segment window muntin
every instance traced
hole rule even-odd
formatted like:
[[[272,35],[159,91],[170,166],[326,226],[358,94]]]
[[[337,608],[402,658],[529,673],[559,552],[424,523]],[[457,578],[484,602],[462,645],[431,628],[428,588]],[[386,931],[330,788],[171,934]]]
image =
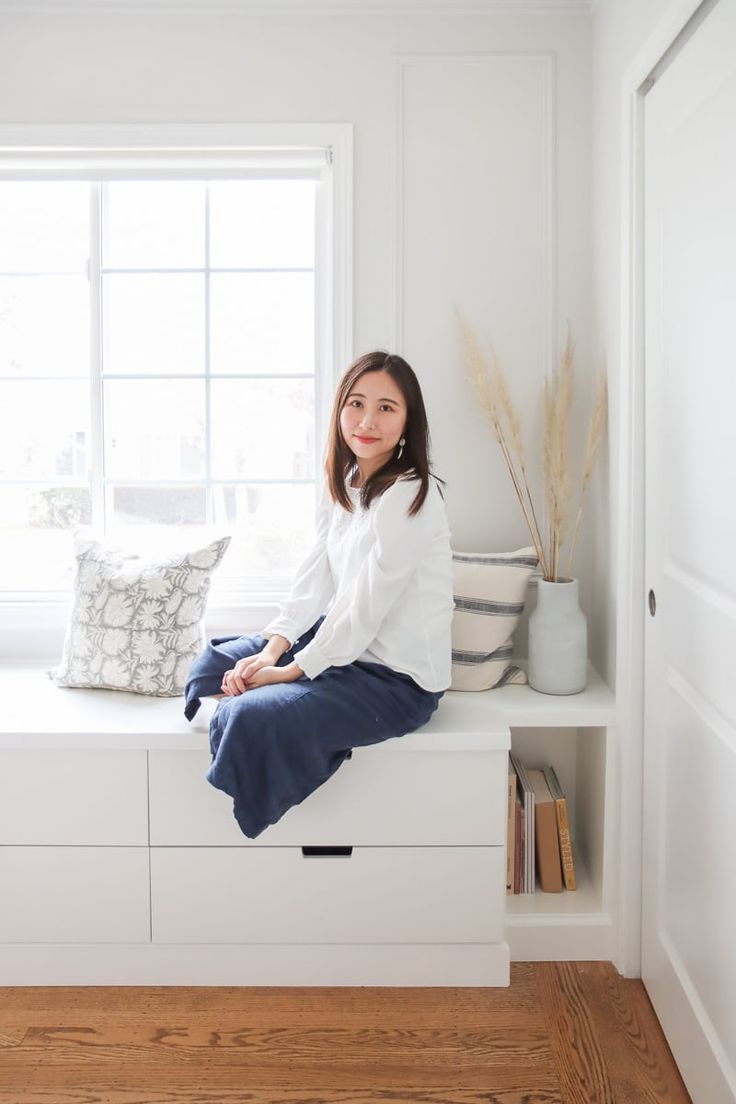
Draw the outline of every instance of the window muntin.
[[[0,182],[4,251],[0,251],[0,384],[4,426],[0,448],[0,497],[5,587],[18,592],[62,591],[70,585],[71,526],[91,522],[115,536],[143,527],[150,533],[186,528],[193,537],[207,526],[234,532],[232,546],[218,574],[219,588],[233,594],[287,579],[310,544],[313,523],[315,463],[315,237],[319,173],[303,170],[286,178]]]

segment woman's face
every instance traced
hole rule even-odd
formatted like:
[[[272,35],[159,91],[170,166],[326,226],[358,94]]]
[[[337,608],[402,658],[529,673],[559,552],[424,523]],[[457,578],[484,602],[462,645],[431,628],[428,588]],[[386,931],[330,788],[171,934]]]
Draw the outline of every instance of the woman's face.
[[[355,455],[364,479],[384,465],[393,454],[405,428],[407,414],[405,401],[399,387],[385,370],[364,372],[355,383],[345,402],[340,415],[340,425],[344,441]]]

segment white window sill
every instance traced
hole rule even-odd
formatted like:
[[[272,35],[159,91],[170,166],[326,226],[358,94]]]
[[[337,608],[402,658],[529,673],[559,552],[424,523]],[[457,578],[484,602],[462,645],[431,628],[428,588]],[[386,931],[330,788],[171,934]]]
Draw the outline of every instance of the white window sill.
[[[39,602],[12,602],[0,603],[0,664],[5,665],[9,662],[56,663],[60,661],[71,600],[57,600]],[[279,607],[279,596],[269,595],[226,605],[213,602],[208,604],[205,620],[205,638],[256,633],[275,616]]]

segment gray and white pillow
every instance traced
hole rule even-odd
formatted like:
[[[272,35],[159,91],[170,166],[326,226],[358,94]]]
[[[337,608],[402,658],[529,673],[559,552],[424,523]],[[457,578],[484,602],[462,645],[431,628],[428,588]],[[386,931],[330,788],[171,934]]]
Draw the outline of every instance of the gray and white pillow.
[[[453,552],[454,598],[455,606],[452,623],[452,673],[451,690],[479,691],[511,683],[527,683],[525,671],[512,663],[513,647],[512,635],[523,612],[528,581],[539,563],[533,546],[506,553],[471,553]]]
[[[73,602],[60,665],[47,672],[58,686],[105,688],[166,697],[182,695],[189,667],[205,643],[203,618],[212,575],[232,539],[227,535],[193,551],[148,557],[121,548],[110,548],[98,540],[77,540]]]

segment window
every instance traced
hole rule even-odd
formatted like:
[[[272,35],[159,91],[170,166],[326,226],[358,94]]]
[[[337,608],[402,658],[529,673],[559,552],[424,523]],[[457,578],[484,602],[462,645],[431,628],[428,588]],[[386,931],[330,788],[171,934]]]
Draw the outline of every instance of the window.
[[[334,380],[334,252],[328,246],[336,237],[332,158],[325,149],[155,148],[156,128],[145,128],[151,148],[66,150],[36,149],[25,177],[16,150],[0,159],[0,535],[3,549],[2,589],[7,597],[47,597],[67,593],[71,582],[71,530],[86,523],[111,535],[159,537],[174,528],[190,538],[231,531],[234,540],[217,576],[218,600],[235,602],[283,590],[313,537],[315,491]]]

